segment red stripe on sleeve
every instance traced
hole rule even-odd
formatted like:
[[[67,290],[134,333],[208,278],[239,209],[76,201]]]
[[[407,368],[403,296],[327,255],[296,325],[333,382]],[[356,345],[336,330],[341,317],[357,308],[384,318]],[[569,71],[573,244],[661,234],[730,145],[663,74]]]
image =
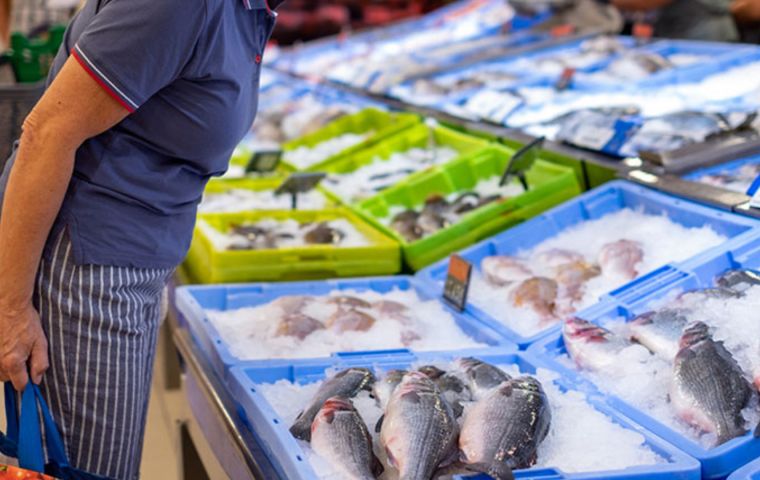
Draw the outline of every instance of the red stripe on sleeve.
[[[135,109],[130,105],[108,86],[99,75],[97,75],[83,59],[79,56],[75,50],[71,50],[71,55],[84,69],[105,91],[130,113],[134,113]]]

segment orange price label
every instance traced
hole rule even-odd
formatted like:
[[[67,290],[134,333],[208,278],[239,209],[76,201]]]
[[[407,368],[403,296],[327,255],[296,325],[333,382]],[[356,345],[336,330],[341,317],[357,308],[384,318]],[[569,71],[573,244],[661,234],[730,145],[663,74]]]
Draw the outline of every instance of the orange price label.
[[[457,254],[451,256],[444,288],[443,296],[445,301],[453,307],[460,311],[464,311],[466,305],[472,269],[472,265]]]

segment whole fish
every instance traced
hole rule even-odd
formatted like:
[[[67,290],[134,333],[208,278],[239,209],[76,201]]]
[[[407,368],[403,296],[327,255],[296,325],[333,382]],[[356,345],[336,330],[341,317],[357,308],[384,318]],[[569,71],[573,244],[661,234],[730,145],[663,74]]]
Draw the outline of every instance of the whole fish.
[[[428,376],[436,385],[446,401],[448,402],[457,418],[462,415],[464,408],[464,403],[472,400],[472,395],[469,386],[464,383],[456,374],[450,372],[446,372],[434,366],[423,366],[417,370]]]
[[[339,397],[331,397],[322,406],[313,422],[311,429],[311,445],[314,451],[328,461],[334,468],[338,469],[345,478],[353,480],[372,480],[382,473],[383,468],[373,451],[371,436],[364,421],[354,407],[350,400]]]
[[[469,388],[474,400],[478,400],[486,396],[492,390],[504,382],[512,378],[500,369],[492,365],[474,358],[469,357],[467,358],[461,358],[455,361],[456,368],[464,372],[469,384]]]
[[[646,313],[636,318],[627,325],[631,339],[643,345],[652,352],[669,360],[674,360],[679,350],[679,342],[684,330],[688,323],[688,311],[677,309],[662,309],[662,310]]]
[[[375,382],[372,392],[373,397],[375,398],[376,402],[381,408],[385,409],[386,406],[396,388],[401,382],[404,376],[408,372],[405,370],[390,370],[379,380]]]
[[[670,398],[675,409],[686,422],[706,432],[715,433],[719,445],[746,433],[745,420],[742,415],[742,410],[746,408],[751,398],[752,392],[749,382],[744,378],[742,370],[722,343],[714,341],[710,334],[708,327],[704,323],[698,322],[687,327],[681,340],[681,349],[676,356]]]
[[[570,356],[580,368],[591,370],[602,370],[616,363],[620,352],[631,345],[625,338],[599,326],[579,318],[570,318],[563,325],[563,337],[566,348]]]
[[[380,440],[387,454],[389,463],[398,471],[400,480],[430,480],[438,468],[444,466],[447,460],[455,461],[458,426],[451,408],[431,380],[421,372],[409,372],[404,378],[393,394],[380,424]]]
[[[512,479],[512,470],[528,468],[535,464],[537,459],[537,449],[548,433],[551,421],[551,414],[547,398],[540,383],[532,377],[521,377],[505,382],[468,410],[463,423],[459,441],[462,460],[469,470],[485,473],[498,480]]]
[[[327,399],[334,397],[352,398],[362,390],[370,390],[374,384],[375,378],[371,371],[365,368],[349,368],[324,381],[307,407],[299,415],[290,429],[291,434],[298,439],[310,441],[311,427],[315,417]]]
[[[744,295],[746,291],[754,286],[760,285],[760,273],[749,270],[732,270],[723,274],[716,280],[719,287],[729,290],[740,296]]]

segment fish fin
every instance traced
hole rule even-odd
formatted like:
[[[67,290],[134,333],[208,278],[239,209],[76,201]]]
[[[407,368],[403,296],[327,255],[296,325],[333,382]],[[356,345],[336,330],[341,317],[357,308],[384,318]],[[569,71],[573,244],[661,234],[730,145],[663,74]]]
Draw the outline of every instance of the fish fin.
[[[388,464],[394,468],[398,469],[398,462],[390,450],[386,447],[385,449],[386,455],[388,462]]]
[[[461,402],[457,401],[451,404],[452,409],[455,417],[460,418],[464,410],[464,407]]]
[[[759,422],[754,432],[754,437],[756,438],[760,438],[760,424]]]
[[[411,401],[416,404],[420,403],[420,398],[418,394],[414,391],[410,391],[403,394],[402,394],[400,398],[407,399]]]
[[[295,423],[291,426],[289,430],[292,435],[296,438],[301,440],[310,441],[311,437],[311,425],[306,424],[303,420],[299,417]]]
[[[372,463],[371,470],[375,478],[379,477],[384,473],[385,469],[382,463],[377,457],[378,456],[373,455],[373,459]]]
[[[375,433],[380,433],[384,419],[385,415],[383,414],[378,420],[375,426]]]
[[[514,480],[515,478],[511,467],[503,462],[495,461],[491,463],[476,463],[467,465],[467,469],[476,472],[485,474],[490,476],[495,480]]]

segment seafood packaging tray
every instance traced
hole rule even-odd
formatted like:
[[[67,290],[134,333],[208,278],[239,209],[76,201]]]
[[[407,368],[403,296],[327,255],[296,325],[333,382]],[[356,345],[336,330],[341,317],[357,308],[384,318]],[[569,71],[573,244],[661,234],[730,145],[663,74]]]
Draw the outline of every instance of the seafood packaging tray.
[[[524,171],[530,190],[513,197],[499,200],[465,214],[455,223],[425,237],[410,243],[397,231],[381,220],[390,214],[391,207],[420,208],[430,196],[456,194],[473,189],[480,181],[502,175],[514,152],[505,146],[492,145],[478,153],[437,168],[423,175],[404,181],[372,198],[359,203],[354,209],[375,226],[394,238],[401,244],[405,262],[412,269],[419,270],[441,259],[449,254],[534,217],[552,207],[572,198],[582,192],[572,169],[544,161],[539,159]]]
[[[483,139],[442,126],[431,127],[425,124],[418,124],[377,143],[373,146],[339,160],[330,163],[322,169],[329,174],[345,174],[353,172],[373,163],[377,159],[384,161],[389,159],[393,154],[403,152],[416,148],[426,149],[432,145],[436,147],[447,147],[456,151],[459,158],[469,156],[486,148],[489,143]],[[337,193],[332,192],[329,182],[323,182],[324,188],[331,197],[337,201],[342,201]],[[426,169],[421,169],[407,177],[412,178],[426,171]]]
[[[181,321],[188,326],[195,341],[204,350],[220,378],[227,378],[231,367],[252,366],[270,367],[286,365],[293,369],[299,366],[321,365],[327,362],[337,364],[341,363],[382,361],[387,358],[410,358],[421,353],[403,349],[369,351],[333,352],[330,359],[272,359],[244,361],[233,355],[208,317],[207,310],[227,311],[260,306],[287,295],[326,295],[334,291],[367,291],[386,293],[396,289],[416,292],[422,300],[437,300],[438,296],[431,295],[420,287],[416,278],[405,276],[395,276],[361,279],[333,280],[314,282],[267,283],[225,286],[189,286],[176,288],[175,305]],[[441,303],[444,308],[452,315],[458,327],[468,336],[493,348],[513,350],[517,347],[503,339],[498,333],[466,314],[460,314]],[[482,348],[470,351],[464,350],[463,355],[485,351]]]
[[[289,432],[289,426],[278,415],[257,386],[284,380],[294,383],[306,384],[324,379],[326,370],[332,368],[368,367],[385,371],[406,368],[415,363],[430,363],[449,361],[469,355],[494,365],[515,365],[522,373],[533,374],[539,368],[544,368],[528,355],[504,348],[497,353],[470,354],[466,352],[452,352],[434,353],[378,359],[356,357],[350,363],[326,361],[309,365],[295,365],[244,367],[236,367],[231,370],[229,387],[233,396],[239,403],[238,413],[245,424],[249,427],[270,459],[281,478],[309,480],[318,478],[300,444]],[[612,480],[663,480],[675,478],[690,480],[699,480],[699,463],[654,435],[644,430],[629,419],[606,405],[602,398],[590,396],[585,399],[592,408],[611,419],[614,424],[644,436],[646,446],[664,459],[666,463],[647,466],[637,466],[615,471],[567,473],[555,468],[535,468],[515,471],[515,478],[521,479]],[[564,378],[560,377],[552,381],[562,391],[575,390]],[[483,475],[456,476],[451,477],[457,480],[489,478]]]
[[[756,460],[746,465],[733,473],[729,476],[727,480],[760,480],[760,457]]]
[[[625,181],[613,181],[590,191],[516,227],[458,253],[478,270],[484,258],[496,255],[515,255],[561,233],[567,229],[588,220],[593,220],[627,208],[653,215],[666,215],[674,222],[690,228],[709,225],[718,233],[733,239],[746,239],[758,231],[760,224],[755,220],[704,206]],[[561,326],[556,325],[530,337],[523,336],[505,326],[475,305],[467,303],[466,311],[501,332],[505,337],[524,348],[549,335],[556,333]],[[448,266],[448,258],[416,274],[432,291],[440,290],[446,277]],[[619,295],[620,289],[606,294],[602,298]],[[709,250],[706,254],[722,250],[723,245]]]
[[[577,315],[581,318],[597,325],[601,325],[621,317],[628,321],[651,310],[650,304],[667,298],[674,293],[714,287],[714,279],[725,271],[736,269],[747,269],[760,271],[760,232],[756,232],[754,236],[730,242],[728,246],[692,259],[676,267],[665,267],[619,290],[593,307]],[[710,479],[724,478],[738,467],[760,456],[760,438],[753,438],[752,432],[710,449],[676,431],[617,396],[609,395],[608,402],[611,406],[662,438],[698,460],[702,465],[703,478]],[[554,333],[531,346],[528,351],[543,365],[561,372],[568,378],[574,378],[575,387],[596,390],[594,383],[581,372],[570,368],[559,362],[558,357],[568,354],[562,333]]]
[[[757,175],[760,175],[760,155],[753,156],[696,170],[685,174],[682,178],[695,182],[703,182],[712,185],[730,189],[742,193],[747,193]],[[743,170],[754,168],[757,173],[754,178],[744,177]],[[723,185],[723,179],[734,185],[734,187]],[[747,188],[741,188],[746,184]],[[711,177],[714,181],[709,181]]]
[[[367,147],[371,146],[388,137],[412,126],[420,122],[420,117],[410,113],[391,113],[373,108],[369,108],[353,114],[342,117],[330,123],[321,129],[311,134],[284,144],[282,149],[286,152],[302,147],[311,148],[321,143],[346,134],[370,134],[367,138],[360,142],[305,169],[311,171],[319,171],[332,162],[351,154],[356,153]],[[282,165],[291,170],[297,170],[296,166],[283,159]]]
[[[365,222],[355,214],[343,207],[330,210],[308,211],[267,211],[200,215],[185,265],[193,280],[199,283],[220,283],[260,281],[278,281],[394,274],[400,270],[400,251],[397,243]],[[294,220],[301,224],[342,220],[349,222],[368,242],[368,246],[339,247],[324,245],[255,250],[219,250],[201,228],[203,222],[213,229],[228,229],[231,225],[260,221],[268,219],[279,221]]]

